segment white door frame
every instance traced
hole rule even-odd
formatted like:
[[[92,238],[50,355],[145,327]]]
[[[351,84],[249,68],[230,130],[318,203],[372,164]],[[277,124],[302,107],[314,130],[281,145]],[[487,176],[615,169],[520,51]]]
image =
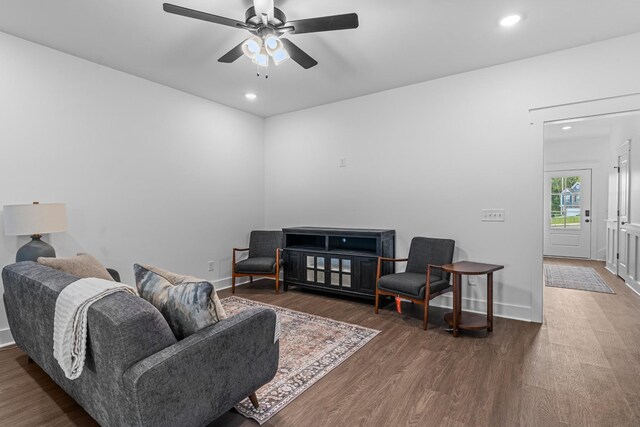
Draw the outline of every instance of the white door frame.
[[[544,127],[545,123],[557,121],[636,111],[640,110],[640,93],[593,100],[589,100],[561,105],[537,107],[530,109],[530,119],[532,144],[540,148],[535,151],[537,158],[531,158],[532,162],[539,164],[537,181],[541,184],[532,189],[532,196],[539,201],[539,214],[533,216],[534,220],[532,227],[537,228],[539,232],[539,237],[533,249],[531,260],[531,321],[539,323],[543,322],[543,293],[544,289],[543,274],[544,209]]]

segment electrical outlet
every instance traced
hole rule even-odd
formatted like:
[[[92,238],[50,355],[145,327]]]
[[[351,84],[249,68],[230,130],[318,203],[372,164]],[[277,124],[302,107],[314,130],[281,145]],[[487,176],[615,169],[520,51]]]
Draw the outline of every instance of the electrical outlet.
[[[478,276],[473,275],[469,275],[471,276],[468,276],[468,283],[470,286],[474,286],[478,285]]]
[[[209,261],[208,264],[208,270],[211,271],[215,271],[215,261]]]
[[[505,209],[481,209],[481,222],[505,222]]]
[[[346,167],[346,158],[342,157],[339,160],[339,164],[338,166],[342,168],[345,167]]]

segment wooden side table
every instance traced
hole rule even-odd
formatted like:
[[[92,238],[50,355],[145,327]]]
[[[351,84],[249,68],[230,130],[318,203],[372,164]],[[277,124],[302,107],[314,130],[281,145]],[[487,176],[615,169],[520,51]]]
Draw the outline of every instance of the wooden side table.
[[[503,269],[505,266],[464,261],[460,261],[442,266],[442,271],[453,274],[453,311],[445,314],[444,318],[453,330],[453,336],[457,337],[460,330],[474,330],[487,329],[490,333],[493,329],[493,272]],[[487,312],[486,317],[480,314],[468,312],[463,312],[461,308],[462,302],[462,293],[461,289],[462,275],[487,275]]]

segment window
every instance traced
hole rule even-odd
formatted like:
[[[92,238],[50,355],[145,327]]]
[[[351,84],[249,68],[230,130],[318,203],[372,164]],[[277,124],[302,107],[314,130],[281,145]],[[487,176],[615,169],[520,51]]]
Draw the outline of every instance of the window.
[[[580,176],[552,177],[551,182],[550,227],[556,229],[579,229],[581,222],[581,211]]]

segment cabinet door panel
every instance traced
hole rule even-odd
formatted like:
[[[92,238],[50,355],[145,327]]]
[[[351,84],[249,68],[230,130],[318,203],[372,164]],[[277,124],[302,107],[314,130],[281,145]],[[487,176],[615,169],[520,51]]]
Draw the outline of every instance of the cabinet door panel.
[[[352,285],[358,287],[354,290],[364,293],[375,294],[375,285],[377,265],[377,258],[371,258],[355,258],[354,263],[355,272],[354,277],[358,282]]]
[[[298,282],[302,280],[302,257],[300,253],[291,251],[285,251],[284,254],[285,267],[284,268],[284,279],[287,281],[298,281]]]

